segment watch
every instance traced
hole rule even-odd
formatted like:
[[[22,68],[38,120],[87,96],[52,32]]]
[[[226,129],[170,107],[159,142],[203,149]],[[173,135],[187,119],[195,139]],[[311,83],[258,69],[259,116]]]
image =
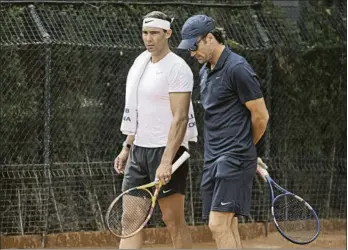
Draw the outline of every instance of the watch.
[[[122,145],[123,147],[127,147],[129,150],[131,148],[131,144],[128,144],[127,141],[124,141]]]

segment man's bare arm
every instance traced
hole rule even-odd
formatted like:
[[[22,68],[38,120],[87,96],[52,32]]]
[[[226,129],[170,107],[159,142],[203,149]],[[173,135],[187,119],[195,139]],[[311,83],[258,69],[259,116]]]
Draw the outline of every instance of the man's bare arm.
[[[265,98],[260,98],[258,99],[252,100],[245,103],[246,107],[248,108],[251,113],[253,141],[256,146],[257,143],[261,138],[265,132],[267,125],[269,117],[268,111],[265,104],[264,99]]]
[[[128,135],[126,139],[127,144],[128,144],[132,145],[135,139],[135,136],[133,135]]]
[[[127,147],[123,147],[121,151],[114,161],[114,168],[116,171],[116,172],[120,174],[123,173],[126,166],[126,163],[129,155],[130,149]],[[134,135],[128,135],[126,139],[126,143],[132,145],[135,137]]]
[[[162,157],[161,163],[166,164],[171,164],[178,150],[182,143],[187,129],[188,119],[188,115],[190,104],[191,96],[191,92],[174,92],[170,94],[170,104],[173,117],[169,133],[166,147]]]

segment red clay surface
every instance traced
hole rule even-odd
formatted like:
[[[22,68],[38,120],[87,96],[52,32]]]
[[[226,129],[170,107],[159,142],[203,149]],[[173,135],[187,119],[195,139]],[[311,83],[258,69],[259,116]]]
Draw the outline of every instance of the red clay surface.
[[[303,248],[307,249],[316,248],[347,249],[346,232],[347,227],[346,220],[321,220],[321,231],[319,237],[312,243],[305,245],[298,245],[289,242],[278,233],[272,223],[267,225],[268,237],[265,236],[265,225],[261,223],[248,223],[239,225],[239,230],[241,237],[243,248],[250,249],[286,249],[295,248],[299,249]],[[0,236],[0,249],[67,249],[117,249],[119,244],[119,238],[107,231],[103,232],[75,232],[51,234],[45,236],[41,235],[5,236]],[[153,228],[145,230],[145,243],[144,248],[171,249],[172,246],[169,234],[165,228]],[[214,249],[216,246],[212,239],[211,233],[208,227],[206,226],[190,226],[192,237],[194,243],[193,248],[200,249]]]
[[[253,248],[279,249],[284,248],[295,248],[299,249],[306,248],[304,249],[319,248],[338,248],[345,249],[347,248],[346,237],[346,231],[337,231],[330,233],[321,233],[315,241],[307,245],[297,245],[289,242],[282,237],[279,233],[275,232],[271,233],[266,237],[260,237],[255,239],[249,240],[242,240],[243,247],[248,249]],[[198,243],[194,244],[194,248],[198,249],[202,249],[206,248],[215,250],[216,246],[214,242],[206,242],[204,243]],[[169,249],[173,247],[169,244],[165,244],[161,245],[157,244],[150,244],[143,247],[148,248],[156,248]]]

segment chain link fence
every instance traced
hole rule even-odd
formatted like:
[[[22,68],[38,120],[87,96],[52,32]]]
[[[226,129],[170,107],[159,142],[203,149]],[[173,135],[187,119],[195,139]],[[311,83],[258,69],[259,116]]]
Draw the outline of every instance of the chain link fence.
[[[1,137],[0,160],[0,234],[15,235],[94,230],[105,231],[104,215],[108,205],[121,190],[122,176],[116,176],[113,170],[113,160],[119,151],[124,138],[119,129],[123,110],[125,85],[127,73],[134,59],[144,48],[141,38],[141,26],[142,16],[155,9],[163,11],[174,17],[171,45],[174,51],[186,60],[194,72],[195,80],[193,99],[200,137],[198,143],[191,145],[190,173],[188,179],[186,202],[186,222],[192,226],[205,223],[201,218],[201,202],[199,190],[203,151],[203,110],[199,101],[199,84],[198,73],[200,66],[184,51],[175,49],[180,40],[180,30],[185,20],[191,15],[203,13],[211,15],[224,30],[228,45],[235,51],[246,57],[260,77],[262,88],[270,114],[270,121],[266,134],[258,146],[258,152],[270,166],[270,172],[276,181],[308,200],[317,211],[321,219],[346,218],[346,151],[346,70],[347,66],[346,47],[346,5],[328,7],[303,3],[296,7],[279,7],[266,2],[239,1],[234,7],[229,1],[220,1],[214,4],[208,1],[198,1],[191,5],[175,2],[155,5],[149,2],[141,2],[130,4],[102,1],[49,1],[31,4],[26,1],[2,1],[0,13],[0,46],[1,110],[0,129]],[[255,176],[253,193],[252,212],[248,218],[240,218],[242,223],[269,221],[269,200],[267,187]],[[158,209],[149,226],[163,226]]]

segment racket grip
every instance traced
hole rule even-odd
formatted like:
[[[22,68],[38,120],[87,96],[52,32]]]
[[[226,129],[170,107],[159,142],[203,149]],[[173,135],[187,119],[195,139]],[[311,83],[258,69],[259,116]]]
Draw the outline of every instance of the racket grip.
[[[264,181],[267,182],[266,176],[269,176],[269,174],[267,170],[266,170],[268,167],[262,160],[261,158],[258,158],[257,165],[257,170],[256,168],[257,173],[261,176]]]
[[[179,157],[180,158],[176,160],[172,166],[172,173],[173,173],[187,160],[190,156],[190,155],[187,151],[183,151],[185,152]]]

